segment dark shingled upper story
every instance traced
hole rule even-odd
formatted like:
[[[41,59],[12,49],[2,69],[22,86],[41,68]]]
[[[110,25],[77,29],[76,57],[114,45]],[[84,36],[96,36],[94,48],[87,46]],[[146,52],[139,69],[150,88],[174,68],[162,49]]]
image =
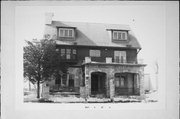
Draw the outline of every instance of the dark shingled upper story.
[[[51,35],[54,34],[58,35],[57,34],[57,28],[60,27],[67,27],[74,28],[76,33],[76,40],[73,41],[57,40],[57,36],[54,38],[56,39],[56,43],[60,45],[71,45],[75,43],[76,45],[81,46],[95,46],[114,47],[129,47],[137,49],[141,49],[141,45],[139,43],[137,39],[133,33],[128,25],[117,24],[113,24],[95,23],[75,22],[54,21],[52,21],[52,22],[52,23],[48,25],[46,25],[45,31],[45,35],[46,34],[50,33]],[[126,41],[112,42],[111,30],[123,30],[128,31],[128,38]],[[52,32],[52,27],[53,28],[53,34]]]

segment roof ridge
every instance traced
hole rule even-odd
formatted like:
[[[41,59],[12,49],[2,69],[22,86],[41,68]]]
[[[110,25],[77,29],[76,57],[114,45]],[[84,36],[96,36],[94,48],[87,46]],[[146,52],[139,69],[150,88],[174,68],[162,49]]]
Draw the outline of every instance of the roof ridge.
[[[83,22],[85,21],[81,22],[75,21],[76,22],[70,21],[63,21],[55,20],[51,20],[55,22],[69,23],[78,23],[91,24],[97,24],[110,25],[121,25],[129,27],[131,26],[127,24],[118,24],[106,23],[92,22]]]

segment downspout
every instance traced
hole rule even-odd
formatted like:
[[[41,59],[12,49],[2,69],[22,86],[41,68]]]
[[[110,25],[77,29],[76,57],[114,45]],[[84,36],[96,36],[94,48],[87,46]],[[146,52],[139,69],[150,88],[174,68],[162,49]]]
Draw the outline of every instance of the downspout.
[[[138,60],[137,57],[139,56],[137,56],[140,51],[142,48],[139,48],[137,52],[136,59],[136,64],[138,64]]]
[[[139,53],[142,48],[139,48],[137,52],[137,55]]]

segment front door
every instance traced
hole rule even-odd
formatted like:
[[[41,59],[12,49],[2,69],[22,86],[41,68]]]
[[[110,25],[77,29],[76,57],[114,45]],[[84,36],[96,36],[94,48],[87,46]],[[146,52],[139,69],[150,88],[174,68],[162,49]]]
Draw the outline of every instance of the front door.
[[[91,75],[91,93],[92,95],[101,94],[106,94],[105,81],[106,83],[106,74],[101,72],[93,72]]]

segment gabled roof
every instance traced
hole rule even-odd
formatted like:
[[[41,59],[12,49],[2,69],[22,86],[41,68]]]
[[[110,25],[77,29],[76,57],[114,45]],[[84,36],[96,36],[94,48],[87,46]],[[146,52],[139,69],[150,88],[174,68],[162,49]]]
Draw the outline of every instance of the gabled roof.
[[[77,45],[88,46],[97,46],[114,47],[125,47],[130,46],[133,48],[141,48],[141,46],[128,25],[112,24],[96,23],[92,23],[74,22],[70,22],[56,21],[52,21],[52,24],[49,26],[56,27],[71,27],[76,29],[76,40],[74,41],[73,42],[76,42]],[[113,42],[112,41],[111,34],[111,30],[124,30],[128,31],[129,34],[128,39],[127,41]],[[74,44],[71,42],[73,41],[65,41],[57,40],[56,43],[59,44],[64,44],[68,45],[69,44]]]

